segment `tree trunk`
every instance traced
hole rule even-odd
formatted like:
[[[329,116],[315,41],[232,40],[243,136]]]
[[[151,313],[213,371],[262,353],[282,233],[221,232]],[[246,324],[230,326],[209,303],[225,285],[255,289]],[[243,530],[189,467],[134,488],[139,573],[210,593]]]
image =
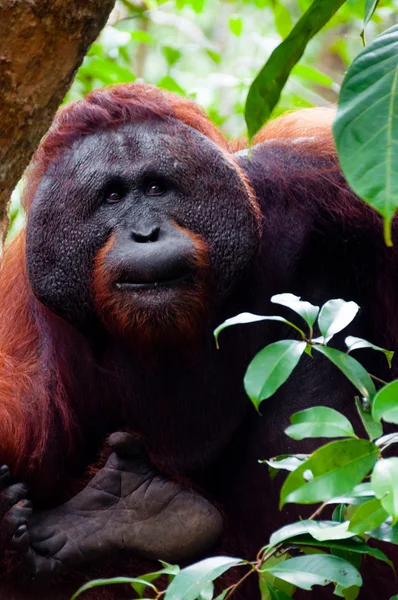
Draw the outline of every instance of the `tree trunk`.
[[[7,226],[7,206],[12,191],[22,175],[42,137],[49,127],[50,123],[89,47],[103,27],[114,4],[114,0],[0,0],[0,239],[4,236]]]

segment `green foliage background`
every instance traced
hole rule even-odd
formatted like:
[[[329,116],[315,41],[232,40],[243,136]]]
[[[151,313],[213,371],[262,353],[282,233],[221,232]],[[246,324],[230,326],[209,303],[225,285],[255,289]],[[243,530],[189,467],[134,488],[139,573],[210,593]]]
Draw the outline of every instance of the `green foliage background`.
[[[133,81],[144,81],[193,99],[203,106],[212,120],[229,136],[238,137],[246,134],[244,110],[248,90],[256,75],[277,46],[289,33],[292,27],[311,4],[311,0],[146,0],[117,0],[108,23],[86,57],[64,102],[80,99],[93,89],[109,84]],[[369,0],[348,0],[329,23],[309,44],[301,61],[294,69],[284,89],[279,103],[271,116],[276,116],[288,110],[313,106],[326,106],[337,101],[341,83],[348,65],[364,47],[360,36],[363,26],[363,17]],[[381,0],[375,13],[366,28],[366,38],[372,39],[398,20],[398,0]],[[24,220],[17,188],[12,197],[10,238],[20,229]]]

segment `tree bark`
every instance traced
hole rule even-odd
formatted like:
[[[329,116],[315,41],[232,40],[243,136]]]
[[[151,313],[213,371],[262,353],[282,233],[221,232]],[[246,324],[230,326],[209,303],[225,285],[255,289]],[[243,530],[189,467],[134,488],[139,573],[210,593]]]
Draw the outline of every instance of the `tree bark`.
[[[115,0],[0,0],[0,237],[4,237],[7,227],[7,206],[12,191],[22,175],[42,137],[49,127],[50,123],[89,47],[105,24]]]

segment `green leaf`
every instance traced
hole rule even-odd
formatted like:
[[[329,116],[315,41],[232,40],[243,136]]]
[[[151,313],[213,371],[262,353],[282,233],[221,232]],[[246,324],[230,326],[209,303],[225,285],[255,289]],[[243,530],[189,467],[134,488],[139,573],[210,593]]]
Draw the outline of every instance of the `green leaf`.
[[[382,419],[387,422],[391,423],[398,424],[398,380],[389,383],[380,389],[375,396],[372,407],[372,412],[373,418],[379,421]]]
[[[368,474],[377,460],[379,451],[376,445],[366,440],[360,439],[349,439],[340,441],[334,441],[316,450],[309,459],[294,471],[289,474],[281,489],[280,500],[280,506],[290,502],[308,504],[325,501],[348,492]],[[312,475],[309,479],[308,474]]]
[[[319,307],[311,304],[309,302],[303,301],[299,297],[289,293],[284,293],[282,294],[278,294],[271,297],[271,302],[285,306],[290,308],[302,317],[309,327],[311,330],[319,313]]]
[[[385,554],[377,548],[373,548],[367,545],[358,537],[342,540],[335,540],[315,541],[309,534],[289,538],[289,544],[293,546],[310,546],[320,548],[324,548],[336,551],[340,551],[363,555],[369,555],[376,559],[386,563],[392,566],[391,562]]]
[[[398,545],[398,525],[391,526],[389,523],[384,523],[376,529],[367,532],[367,535],[372,538],[381,541]]]
[[[366,0],[365,3],[364,25],[364,29],[365,28],[371,19],[378,5],[380,0]]]
[[[341,523],[334,521],[324,520],[326,521],[305,520],[284,526],[273,533],[270,538],[270,545],[275,546],[291,538],[306,534],[310,535],[313,539],[313,544],[315,540],[321,541],[352,538],[355,534],[348,531],[349,522],[347,521]]]
[[[152,582],[164,575],[170,575],[174,576],[178,573],[180,569],[178,565],[172,565],[163,561],[160,561],[163,566],[163,568],[157,571],[140,575],[138,581],[132,582],[131,585],[141,599],[144,595],[145,589],[147,586],[147,582]]]
[[[342,496],[333,497],[326,503],[331,504],[340,504],[342,503],[352,505],[357,505],[362,504],[367,501],[375,498],[375,495],[370,483],[365,482],[357,485],[352,489],[348,492]]]
[[[206,50],[206,54],[212,59],[215,64],[221,64],[222,58],[221,54],[211,49],[207,48]]]
[[[315,438],[324,437],[328,438],[337,437],[356,437],[351,424],[347,418],[335,409],[319,406],[306,409],[302,411],[293,414],[290,418],[291,425],[284,432],[293,439],[299,440],[307,438]]]
[[[179,10],[180,10],[186,6],[191,6],[197,14],[202,13],[205,5],[206,0],[176,0],[176,5]]]
[[[338,585],[336,585],[334,593],[334,595],[341,597],[342,597],[346,600],[355,600],[357,599],[361,589],[359,586],[352,586],[348,588],[345,589]]]
[[[387,245],[391,246],[391,220],[398,206],[398,25],[394,25],[375,39],[358,55],[349,68],[342,85],[337,114],[333,129],[341,167],[349,184],[356,194],[376,209],[384,217],[384,234]]]
[[[354,533],[361,534],[378,527],[387,519],[388,515],[381,505],[380,500],[376,499],[373,499],[357,507],[350,520],[349,530]]]
[[[344,0],[315,0],[297,23],[286,39],[274,50],[269,59],[260,71],[252,83],[247,97],[245,109],[245,118],[250,140],[270,116],[279,99],[282,90],[292,69],[302,56],[309,40],[325,25],[344,2]]]
[[[160,79],[157,84],[158,87],[171,91],[180,95],[185,95],[185,91],[183,90],[175,79],[168,75],[166,75]]]
[[[336,85],[332,78],[317,69],[313,67],[308,65],[298,64],[292,70],[291,74],[295,76],[317,84],[325,87],[332,88]]]
[[[289,599],[295,590],[295,587],[289,583],[279,579],[270,573],[265,571],[259,571],[259,583],[261,594],[261,600],[275,600],[273,599],[282,600]],[[272,567],[277,565],[281,562],[285,562],[291,556],[287,553],[280,556],[272,555],[266,562],[266,567]]]
[[[266,588],[262,591],[261,600],[291,600],[292,596],[288,594],[284,591],[271,584],[266,584]],[[260,574],[260,582],[262,578],[262,574]],[[266,596],[265,590],[269,593]]]
[[[156,41],[154,37],[147,32],[145,31],[136,30],[138,31],[132,31],[131,34],[131,39],[140,43],[144,43],[150,45],[155,44]]]
[[[341,299],[332,299],[325,303],[321,308],[318,320],[319,329],[326,343],[337,333],[339,332],[349,325],[355,317],[360,307],[355,302],[351,301],[347,302]]]
[[[374,350],[379,351],[385,354],[389,367],[391,368],[392,359],[394,355],[394,351],[390,351],[383,348],[377,346],[363,339],[352,336],[345,337],[345,343],[348,348],[348,352],[351,352],[355,350],[365,348],[369,348]]]
[[[372,440],[379,438],[383,433],[383,429],[381,423],[373,418],[372,414],[364,408],[362,401],[357,395],[355,398],[355,404],[360,417],[364,427],[368,435],[370,440],[374,441]]]
[[[229,26],[230,30],[235,36],[239,37],[241,34],[243,30],[243,23],[242,18],[237,15],[232,14],[234,15],[230,15],[229,20]]]
[[[273,3],[273,10],[275,23],[275,27],[278,33],[281,38],[285,38],[291,30],[293,25],[290,12],[280,1]]]
[[[293,471],[299,467],[303,462],[309,458],[309,455],[303,455],[282,455],[278,457],[271,459],[263,461],[258,461],[261,463],[266,463],[271,469],[278,470],[282,469],[283,470]]]
[[[325,356],[338,367],[360,392],[363,397],[372,398],[376,392],[376,389],[372,380],[367,372],[361,364],[352,357],[336,349],[323,346],[314,345],[313,348]]]
[[[279,578],[289,582],[302,589],[311,590],[313,585],[318,585],[325,586],[332,582],[341,585],[343,589],[350,587],[354,585],[362,586],[362,579],[356,568],[346,561],[338,557],[324,554],[319,555],[301,556],[292,558],[269,569],[270,572]]]
[[[214,591],[214,584],[211,580],[202,590],[198,598],[198,600],[211,600],[213,599]]]
[[[394,523],[398,518],[398,457],[392,457],[380,460],[379,460],[375,466],[371,478],[371,483],[376,495],[380,500],[383,507],[393,518]],[[382,523],[379,523],[371,528],[375,528]]]
[[[305,333],[294,324],[280,316],[263,316],[245,312],[246,313],[241,313],[231,318],[227,319],[220,325],[215,329],[213,334],[215,338],[217,348],[219,347],[218,342],[218,338],[220,333],[225,329],[231,326],[256,322],[263,321],[274,321],[281,322],[285,324],[289,325],[300,333],[300,334],[304,339]]]
[[[109,84],[131,82],[135,80],[134,74],[128,69],[118,64],[114,61],[109,59],[98,57],[87,57],[78,72],[78,75],[84,77],[95,78],[104,84]]]
[[[279,388],[288,378],[298,363],[306,347],[306,342],[293,340],[283,340],[269,345],[264,348],[257,354],[249,365],[244,378],[244,386],[247,393],[257,410],[260,403],[274,394]]]
[[[346,515],[345,517],[346,511],[346,504],[338,504],[334,510],[332,516],[332,520],[337,522],[340,523],[344,522],[346,519]]]
[[[208,558],[182,569],[175,577],[168,587],[165,596],[165,600],[196,600],[201,595],[202,591],[208,589],[208,585],[226,571],[241,562],[241,559],[221,556]]]
[[[162,48],[162,52],[169,66],[173,66],[174,64],[178,62],[182,55],[182,52],[179,50],[170,46],[163,46]]]
[[[79,588],[72,597],[71,600],[74,600],[84,592],[90,589],[97,587],[110,585],[121,584],[128,584],[132,585],[136,583],[142,583],[145,587],[149,587],[156,591],[155,586],[150,583],[143,580],[143,579],[124,577],[114,577],[116,578],[102,579],[98,579],[90,581]]]

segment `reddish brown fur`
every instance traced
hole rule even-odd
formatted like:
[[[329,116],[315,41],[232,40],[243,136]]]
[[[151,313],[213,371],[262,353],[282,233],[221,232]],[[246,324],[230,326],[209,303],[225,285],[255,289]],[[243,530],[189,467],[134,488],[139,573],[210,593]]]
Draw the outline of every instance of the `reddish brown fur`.
[[[334,150],[334,145],[331,128],[335,113],[334,109],[317,107],[319,108],[309,108],[303,109],[298,112],[290,112],[283,115],[277,119],[271,121],[255,136],[253,141],[254,145],[272,139],[290,139],[314,137],[318,138],[318,142],[324,152],[330,152]]]
[[[172,306],[168,306],[158,310],[156,319],[143,308],[137,306],[133,315],[130,302],[126,302],[122,293],[115,294],[114,284],[117,273],[110,273],[106,263],[106,257],[115,242],[112,235],[98,253],[95,260],[93,280],[94,299],[97,311],[105,324],[112,331],[117,331],[120,335],[131,338],[131,333],[135,342],[138,336],[141,341],[146,340],[151,341],[178,329],[186,337],[192,337],[201,321],[205,310],[209,281],[210,269],[207,245],[199,236],[175,224],[184,234],[189,236],[194,242],[195,252],[192,261],[195,268],[200,275],[195,281],[195,285],[180,299]]]
[[[302,109],[297,112],[288,112],[276,119],[269,121],[256,135],[253,140],[254,145],[273,140],[294,140],[301,139],[316,138],[311,145],[311,153],[313,150],[313,146],[317,146],[319,151],[323,154],[330,154],[335,151],[335,147],[332,132],[332,123],[336,112],[330,108],[321,108],[319,107]],[[230,141],[231,149],[235,152],[245,149],[249,146],[246,138],[242,138]],[[305,151],[309,148],[305,144],[302,149]]]
[[[227,151],[229,147],[228,142],[194,102],[160,90],[153,86],[136,83],[112,86],[91,92],[81,101],[67,105],[59,111],[48,133],[35,154],[27,175],[29,183],[24,195],[24,206],[28,208],[36,191],[38,185],[49,164],[61,153],[72,146],[75,141],[82,137],[106,127],[112,127],[126,123],[139,121],[148,122],[156,118],[163,119],[169,117],[174,117],[208,137],[221,148]]]
[[[0,276],[0,301],[2,309],[0,324],[0,449],[2,463],[8,463],[17,477],[26,477],[26,470],[37,468],[44,455],[47,441],[52,429],[50,402],[47,386],[47,373],[42,369],[41,354],[41,339],[34,317],[34,310],[46,311],[34,298],[27,280],[25,257],[25,238],[23,232],[6,248],[2,270]],[[51,402],[54,402],[65,427],[65,431],[71,434],[72,425],[67,400],[60,385]],[[35,406],[23,401],[30,398],[35,401]]]

